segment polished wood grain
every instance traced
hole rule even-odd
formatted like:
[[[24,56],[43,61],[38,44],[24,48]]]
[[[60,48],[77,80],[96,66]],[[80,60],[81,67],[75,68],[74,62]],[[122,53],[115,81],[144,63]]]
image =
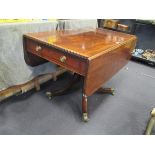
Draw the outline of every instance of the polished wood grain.
[[[89,62],[89,66],[86,78],[85,79],[85,92],[87,96],[89,96],[93,94],[99,87],[109,80],[124,66],[125,66],[131,57],[131,51],[134,49],[135,45],[135,40],[131,40],[125,44],[121,45],[121,46],[114,49],[100,56],[96,57],[90,61]]]
[[[45,58],[44,59],[55,63],[56,64],[66,68],[81,75],[85,75],[87,70],[87,60],[82,58],[80,58],[80,59],[73,55],[71,55],[63,51],[61,51],[55,48],[47,46],[41,43],[36,42],[31,39],[25,39],[26,49],[29,52],[27,53],[31,53],[36,56],[36,55],[41,58]],[[63,57],[65,57],[65,59],[63,63],[61,60],[62,56]],[[42,48],[38,51],[35,49],[38,47]]]
[[[27,40],[24,36],[23,41],[24,55],[25,62],[29,65],[33,67],[43,64],[49,61],[47,61],[47,60],[37,56],[38,55],[35,55],[29,52],[27,52],[27,45],[26,47],[27,43]]]
[[[116,74],[123,66],[127,64],[127,63],[131,57],[131,52],[134,48],[137,40],[136,36],[118,32],[104,29],[82,29],[76,30],[54,31],[49,32],[29,33],[24,35],[24,50],[27,54],[30,53],[34,55],[36,60],[36,57],[47,60],[68,69],[69,70],[81,75],[84,77],[84,82],[82,100],[82,107],[83,117],[85,121],[88,120],[87,113],[87,97],[91,95]],[[33,64],[34,66],[32,55],[28,60],[28,64]]]
[[[118,32],[116,32],[104,29],[105,30],[99,29],[87,29],[85,30],[79,30],[73,31],[69,30],[63,31],[56,31],[46,32],[32,33],[26,34],[25,37],[28,37],[51,46],[67,52],[81,57],[88,58],[95,57],[95,55],[99,55],[104,53],[108,50],[112,48],[115,48],[120,46],[130,39],[135,39],[135,36]]]

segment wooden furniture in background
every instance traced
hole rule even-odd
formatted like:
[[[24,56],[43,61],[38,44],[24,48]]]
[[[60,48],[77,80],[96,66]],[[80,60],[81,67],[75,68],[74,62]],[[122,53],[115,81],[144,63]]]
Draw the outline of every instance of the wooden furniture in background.
[[[99,25],[99,27],[101,27],[112,30],[122,32],[130,33],[129,28],[129,26],[121,23],[121,20],[111,19],[103,19],[105,20],[101,19],[99,21],[98,19]]]
[[[118,23],[119,25],[119,20],[105,19],[103,24],[103,28],[104,27],[106,28],[117,29]]]
[[[117,26],[117,30],[123,31],[127,32],[129,28],[129,26],[122,24],[118,24]]]
[[[15,96],[13,95],[17,96],[21,94],[23,94],[35,88],[37,92],[38,91],[40,90],[40,85],[52,79],[54,80],[60,75],[66,72],[67,70],[63,68],[59,68],[58,70],[52,73],[43,74],[38,76],[27,82],[23,84],[12,86],[4,90],[0,91],[0,102],[9,98],[10,97]]]
[[[128,62],[131,57],[131,52],[134,48],[136,44],[136,36],[104,29],[86,29],[84,30],[69,30],[57,31],[34,33],[29,33],[24,35],[24,47],[25,55],[30,58],[28,64],[36,65],[39,63],[36,61],[32,61],[37,59],[37,57],[49,61],[67,69],[68,70],[80,75],[83,77],[84,81],[82,97],[82,109],[83,117],[84,121],[88,121],[88,117],[87,98],[91,95],[98,90],[103,91],[101,92],[106,92],[106,89],[101,89],[102,85],[106,82],[122,68]],[[35,59],[32,59],[34,55]],[[112,92],[112,90],[109,91]]]

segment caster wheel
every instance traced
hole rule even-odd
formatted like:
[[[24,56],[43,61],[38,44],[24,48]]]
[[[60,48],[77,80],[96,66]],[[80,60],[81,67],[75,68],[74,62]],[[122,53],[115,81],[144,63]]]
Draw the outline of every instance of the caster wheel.
[[[50,101],[53,97],[51,92],[50,92],[46,92],[46,95],[49,99]]]
[[[83,120],[84,122],[88,122],[89,121],[88,114],[87,113],[83,113]]]
[[[115,89],[113,87],[111,90],[111,94],[114,95],[115,95]]]

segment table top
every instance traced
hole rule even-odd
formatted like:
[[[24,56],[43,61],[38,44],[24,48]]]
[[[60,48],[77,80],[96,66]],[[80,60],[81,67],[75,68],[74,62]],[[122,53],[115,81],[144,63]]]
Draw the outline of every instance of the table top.
[[[77,55],[87,58],[91,58],[107,52],[124,44],[129,41],[136,38],[134,35],[131,35],[123,33],[110,30],[102,29],[99,28],[95,29],[88,29],[70,30],[50,31],[46,32],[28,33],[23,35],[34,40],[36,40],[42,43],[48,44],[50,46],[58,48],[74,54]]]

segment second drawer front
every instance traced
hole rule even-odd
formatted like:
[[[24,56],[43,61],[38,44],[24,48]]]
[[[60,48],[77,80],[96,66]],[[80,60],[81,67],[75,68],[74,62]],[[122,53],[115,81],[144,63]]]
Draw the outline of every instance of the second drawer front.
[[[26,47],[27,51],[39,56],[47,60],[55,63],[63,67],[67,68],[67,69],[82,75],[85,75],[86,71],[86,60],[85,62],[82,58],[78,58],[74,56],[72,56],[66,53],[62,52],[61,51],[45,45],[43,45],[39,43],[35,42],[32,40],[26,39]]]

